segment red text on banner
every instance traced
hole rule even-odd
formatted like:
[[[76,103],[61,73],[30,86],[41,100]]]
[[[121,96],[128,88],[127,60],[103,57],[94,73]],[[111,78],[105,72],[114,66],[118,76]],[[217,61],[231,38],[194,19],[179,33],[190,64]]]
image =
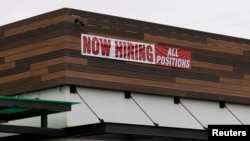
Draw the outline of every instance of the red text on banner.
[[[89,35],[85,34],[81,34],[81,54],[87,56],[99,57],[104,58],[119,60],[135,62],[165,66],[172,67],[187,69],[191,69],[191,54],[190,50],[170,47],[166,46],[157,46],[153,44],[123,40],[111,38],[107,38],[99,36]]]

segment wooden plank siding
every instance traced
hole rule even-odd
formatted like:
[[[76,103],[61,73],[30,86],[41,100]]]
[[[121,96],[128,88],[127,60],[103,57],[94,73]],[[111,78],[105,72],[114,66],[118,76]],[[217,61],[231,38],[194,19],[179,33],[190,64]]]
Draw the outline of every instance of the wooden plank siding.
[[[71,9],[64,8],[34,17],[6,25],[0,27],[0,95],[13,95],[65,85],[76,85],[86,87],[124,91],[129,91],[150,94],[172,96],[177,96],[197,99],[221,101],[245,104],[250,104],[250,40],[242,39],[174,27],[106,15]],[[192,70],[186,70],[160,66],[130,62],[82,56],[80,50],[80,33],[140,42],[190,49],[192,54]],[[76,15],[81,16],[84,26],[79,25],[74,23],[74,16],[71,15]]]

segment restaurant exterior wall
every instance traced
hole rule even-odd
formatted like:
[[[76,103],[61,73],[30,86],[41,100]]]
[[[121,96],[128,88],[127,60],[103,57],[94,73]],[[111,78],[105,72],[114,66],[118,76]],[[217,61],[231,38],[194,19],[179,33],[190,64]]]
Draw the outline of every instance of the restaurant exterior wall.
[[[79,95],[75,93],[70,93],[70,86],[63,86],[35,92],[27,93],[17,96],[22,97],[36,99],[50,100],[69,101],[80,102],[80,104],[72,105],[72,109],[70,112],[48,115],[48,127],[60,129],[62,128],[99,123],[98,117],[104,120],[104,122],[113,123],[132,124],[154,126],[153,122],[148,118],[144,111],[149,115],[151,119],[161,127],[172,127],[192,129],[203,129],[203,125],[207,129],[208,125],[219,124],[226,124],[230,125],[235,124],[242,124],[225,108],[220,108],[219,103],[211,101],[198,100],[182,98],[181,101],[201,123],[201,124],[180,104],[174,104],[174,98],[170,97],[155,95],[150,95],[142,93],[131,93],[131,95],[136,102],[140,105],[140,107],[131,99],[127,99],[122,91],[116,91],[81,87],[77,87],[77,91]],[[250,110],[249,105],[243,105],[227,103],[227,107],[245,124],[250,124]],[[8,125],[16,125],[38,127],[40,126],[40,117],[34,117],[36,118],[31,118],[7,122]],[[81,100],[82,97],[86,103]],[[144,112],[139,108],[143,108]],[[91,110],[95,112],[94,114]]]
[[[250,104],[250,66],[250,40],[219,35],[174,27],[152,23],[99,14],[71,9],[66,8],[48,13],[6,25],[1,27],[0,32],[0,87],[1,95],[15,95],[40,90],[67,85],[76,85],[80,87],[93,88],[117,91],[129,91],[133,93],[140,93],[158,96],[174,96],[185,98],[214,101],[219,101],[242,104]],[[81,55],[81,33],[85,34],[146,43],[177,48],[187,49],[191,51],[192,68],[190,70],[130,62],[85,56]],[[84,24],[84,26],[74,22],[77,15]]]

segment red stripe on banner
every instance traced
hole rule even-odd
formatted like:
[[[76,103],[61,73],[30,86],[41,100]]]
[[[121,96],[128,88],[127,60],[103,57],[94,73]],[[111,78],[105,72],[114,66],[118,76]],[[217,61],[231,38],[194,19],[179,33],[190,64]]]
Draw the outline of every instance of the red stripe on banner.
[[[169,47],[165,46],[155,46],[155,64],[165,66],[180,68],[187,69],[191,69],[191,51],[186,49],[176,48]]]

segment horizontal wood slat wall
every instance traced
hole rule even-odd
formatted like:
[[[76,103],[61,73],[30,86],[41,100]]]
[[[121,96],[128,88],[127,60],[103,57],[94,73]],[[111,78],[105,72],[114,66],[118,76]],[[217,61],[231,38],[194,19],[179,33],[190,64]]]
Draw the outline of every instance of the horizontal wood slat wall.
[[[250,40],[242,39],[185,29],[133,20],[111,16],[64,8],[62,9],[6,25],[0,28],[0,95],[14,95],[58,86],[71,84],[80,86],[123,91],[130,91],[151,94],[173,96],[209,100],[223,101],[246,104],[250,104]],[[119,39],[190,49],[192,53],[192,69],[188,70],[122,61],[82,56],[80,50],[80,33],[102,36]],[[84,26],[74,23],[74,15],[78,15],[83,22]]]

